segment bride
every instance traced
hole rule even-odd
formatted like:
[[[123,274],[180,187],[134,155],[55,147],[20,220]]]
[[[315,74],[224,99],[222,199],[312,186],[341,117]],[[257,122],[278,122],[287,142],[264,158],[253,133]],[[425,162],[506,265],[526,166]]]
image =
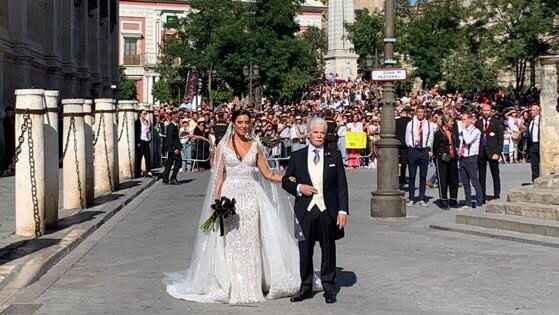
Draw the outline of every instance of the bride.
[[[225,236],[221,237],[218,232],[206,232],[198,231],[189,267],[186,271],[166,275],[166,291],[175,298],[204,303],[218,303],[241,304],[255,303],[293,295],[298,291],[300,283],[297,237],[299,230],[286,195],[276,183],[281,183],[282,176],[273,173],[268,166],[266,158],[260,143],[249,136],[250,126],[250,113],[244,110],[238,110],[233,113],[231,123],[225,135],[218,145],[213,160],[209,187],[201,213],[200,223],[204,222],[211,214],[211,203],[222,196],[236,199],[236,215],[225,220]]]

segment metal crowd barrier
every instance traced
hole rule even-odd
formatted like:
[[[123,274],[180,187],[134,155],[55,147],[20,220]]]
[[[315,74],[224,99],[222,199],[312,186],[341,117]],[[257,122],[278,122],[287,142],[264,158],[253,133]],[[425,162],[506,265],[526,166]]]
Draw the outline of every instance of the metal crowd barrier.
[[[199,170],[202,164],[209,164],[212,152],[212,146],[211,142],[207,139],[203,138],[193,138],[187,142],[183,144],[183,152],[181,152],[182,160],[186,165],[187,171],[192,171],[195,169]],[[185,151],[189,145],[190,147],[190,157],[186,156]]]
[[[270,168],[276,170],[280,168],[282,162],[287,162],[291,157],[291,151],[293,142],[290,139],[286,140],[278,140],[274,143],[263,141],[262,143],[264,147],[265,152]]]

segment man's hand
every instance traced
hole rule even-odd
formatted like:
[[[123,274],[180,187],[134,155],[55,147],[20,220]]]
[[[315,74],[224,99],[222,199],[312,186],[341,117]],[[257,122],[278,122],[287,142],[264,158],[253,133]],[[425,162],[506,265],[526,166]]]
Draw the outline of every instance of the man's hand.
[[[498,154],[493,154],[491,158],[493,160],[499,160],[500,158]]]
[[[176,155],[179,155],[180,153],[180,151],[181,150],[177,149],[174,151]]]
[[[306,196],[311,196],[314,194],[318,193],[318,192],[313,186],[302,184],[299,188],[300,193],[301,193]]]
[[[339,229],[341,229],[346,225],[348,220],[347,215],[348,214],[338,213],[337,217],[337,221],[336,225],[337,225]]]

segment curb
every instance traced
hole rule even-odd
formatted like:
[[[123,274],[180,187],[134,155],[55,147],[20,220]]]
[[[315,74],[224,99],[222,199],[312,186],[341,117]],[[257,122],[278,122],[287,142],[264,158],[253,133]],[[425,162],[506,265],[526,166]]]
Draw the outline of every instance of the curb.
[[[97,230],[128,204],[158,181],[157,176],[144,183],[130,194],[123,197],[122,201],[110,206],[107,210],[104,216],[94,223],[86,227],[79,225],[70,228],[57,244],[39,251],[30,255],[20,266],[8,265],[3,266],[8,272],[0,283],[0,310],[3,310],[9,304],[9,300],[21,289],[31,285],[71,252],[94,232]]]

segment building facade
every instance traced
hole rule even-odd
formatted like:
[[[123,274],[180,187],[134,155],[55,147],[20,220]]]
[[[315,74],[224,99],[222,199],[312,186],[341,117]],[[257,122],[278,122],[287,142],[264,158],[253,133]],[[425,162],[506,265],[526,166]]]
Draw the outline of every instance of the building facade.
[[[32,88],[59,90],[62,98],[75,98],[112,97],[111,85],[118,83],[118,0],[0,0],[0,127],[6,106],[15,104],[14,90]],[[0,149],[7,145],[3,135],[3,128],[0,128]]]
[[[160,74],[155,70],[161,53],[161,46],[165,37],[172,34],[173,30],[166,29],[165,24],[174,19],[186,16],[191,8],[189,0],[120,0],[120,6],[119,39],[120,37],[119,62],[124,66],[126,77],[136,82],[137,94],[138,101],[150,104],[156,103],[152,92],[154,84],[159,80]],[[322,15],[326,10],[325,4],[317,0],[308,0],[301,8],[301,12],[297,19],[303,31],[310,26],[321,28],[322,24]]]

